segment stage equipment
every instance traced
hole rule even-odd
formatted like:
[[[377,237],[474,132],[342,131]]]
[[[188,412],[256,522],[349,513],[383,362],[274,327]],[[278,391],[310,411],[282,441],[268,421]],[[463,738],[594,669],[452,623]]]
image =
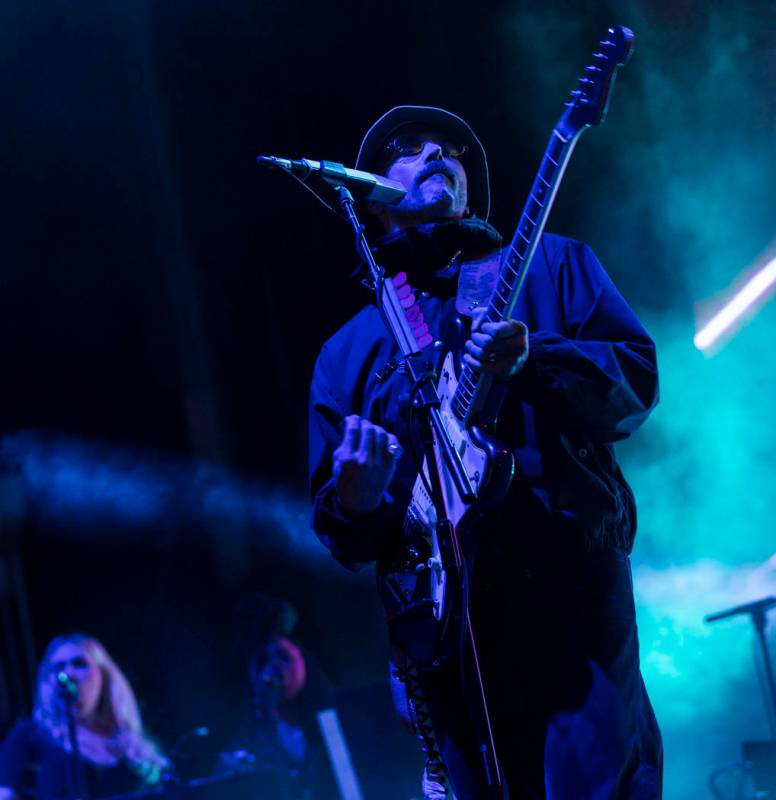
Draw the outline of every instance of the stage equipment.
[[[89,790],[85,777],[83,763],[81,759],[73,710],[73,705],[80,699],[80,691],[78,685],[63,671],[56,673],[56,681],[58,694],[64,708],[68,733],[68,739],[71,750],[68,766],[69,794],[73,800],[89,800]]]
[[[776,283],[776,258],[773,258],[761,269],[736,293],[734,297],[713,316],[694,337],[694,345],[701,350],[705,350],[709,348],[749,309]]]
[[[268,156],[258,156],[256,160],[257,164],[280,168],[304,182],[322,182],[334,188],[347,187],[358,199],[391,204],[400,201],[407,193],[406,189],[399,183],[379,175],[345,167],[337,162],[323,161],[319,162],[307,159],[292,160]]]
[[[330,708],[317,712],[317,719],[320,731],[326,747],[331,766],[337,782],[342,800],[364,800],[363,796],[336,708]]]
[[[751,617],[762,654],[765,676],[765,684],[762,688],[766,713],[774,736],[774,741],[746,741],[742,743],[743,766],[750,776],[758,798],[776,798],[776,682],[765,635],[766,619],[766,612],[776,606],[776,597],[768,596],[758,600],[736,606],[704,617],[705,622],[710,623],[737,616],[747,615]]]
[[[750,775],[757,798],[776,798],[776,742],[770,741],[743,741],[742,746],[742,753],[745,765]]]
[[[763,698],[768,718],[770,722],[775,741],[776,739],[776,680],[765,637],[766,613],[770,608],[776,606],[776,597],[770,596],[750,602],[708,615],[704,618],[705,622],[710,623],[735,616],[750,615],[753,623],[762,654],[766,681],[766,687],[763,687]]]

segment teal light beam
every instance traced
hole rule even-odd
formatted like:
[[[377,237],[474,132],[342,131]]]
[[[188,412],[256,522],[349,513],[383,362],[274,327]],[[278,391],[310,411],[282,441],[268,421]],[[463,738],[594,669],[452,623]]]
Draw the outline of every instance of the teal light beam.
[[[774,258],[755,274],[696,334],[694,338],[694,343],[697,348],[704,351],[708,349],[744,315],[776,282],[776,258]]]

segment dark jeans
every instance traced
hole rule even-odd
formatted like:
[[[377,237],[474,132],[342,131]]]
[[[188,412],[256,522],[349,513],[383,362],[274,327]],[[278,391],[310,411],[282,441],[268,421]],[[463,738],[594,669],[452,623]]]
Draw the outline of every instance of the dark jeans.
[[[517,574],[505,563],[478,563],[470,606],[498,755],[511,800],[659,800],[662,789],[662,747],[659,729],[639,671],[637,634],[629,558],[624,552],[613,550],[581,557],[573,562]],[[459,666],[449,663],[435,671],[420,673],[422,686],[457,800],[474,800],[484,796],[484,772],[467,702],[473,696],[470,664],[463,689]]]

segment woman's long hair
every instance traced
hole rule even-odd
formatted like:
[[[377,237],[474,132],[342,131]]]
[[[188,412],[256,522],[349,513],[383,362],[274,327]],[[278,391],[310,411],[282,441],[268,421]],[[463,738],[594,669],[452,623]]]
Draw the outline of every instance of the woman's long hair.
[[[51,681],[52,671],[51,657],[64,644],[74,644],[82,647],[96,664],[102,674],[102,686],[95,712],[95,721],[99,728],[115,741],[120,754],[141,777],[148,782],[156,782],[169,763],[144,731],[137,701],[128,680],[100,642],[87,634],[76,633],[58,636],[48,645],[38,669],[36,698],[32,717],[63,749],[70,750],[70,744],[64,707],[55,684]]]

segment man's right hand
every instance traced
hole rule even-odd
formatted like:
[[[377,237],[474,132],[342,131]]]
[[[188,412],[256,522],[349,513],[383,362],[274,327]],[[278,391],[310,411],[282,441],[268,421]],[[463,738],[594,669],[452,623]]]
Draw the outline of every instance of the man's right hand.
[[[384,493],[392,479],[402,450],[397,438],[380,427],[356,415],[345,417],[345,428],[342,442],[333,454],[333,473],[338,500],[343,511],[350,516],[358,516],[372,512],[379,506]]]

